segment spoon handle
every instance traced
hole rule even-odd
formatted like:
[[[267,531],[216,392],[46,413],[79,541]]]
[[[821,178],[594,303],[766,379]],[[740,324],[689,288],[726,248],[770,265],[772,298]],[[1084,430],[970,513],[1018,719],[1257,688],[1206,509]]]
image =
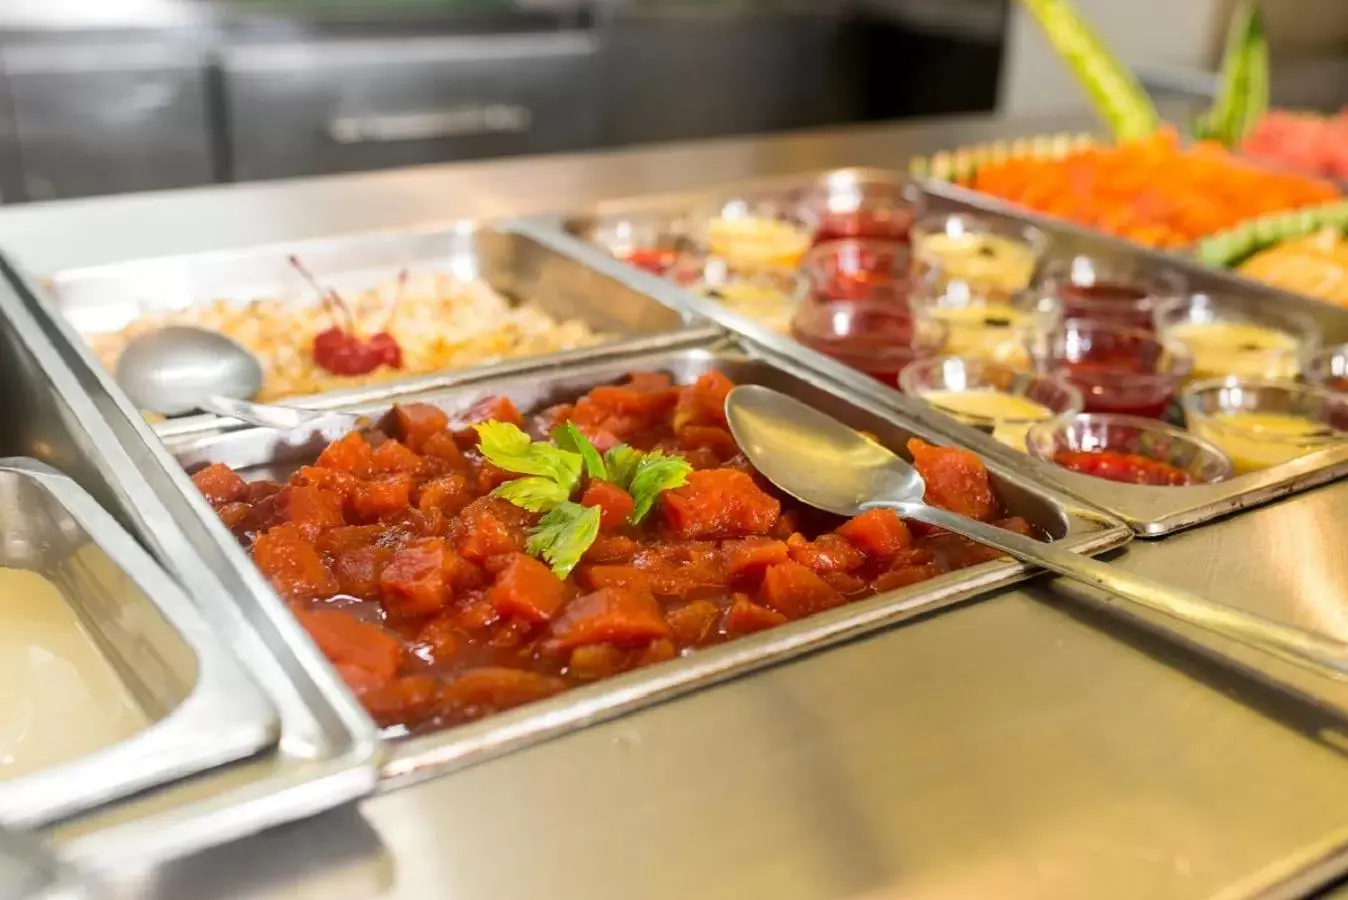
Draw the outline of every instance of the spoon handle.
[[[293,430],[331,413],[278,405],[264,404],[213,395],[203,398],[199,405],[204,411],[236,419],[249,425],[285,431]]]
[[[901,501],[875,501],[866,507],[892,507],[902,516],[945,529],[1004,552],[1017,559],[1028,562],[1099,589],[1128,602],[1159,613],[1338,680],[1348,679],[1348,644],[1246,613],[1072,552],[925,504]]]

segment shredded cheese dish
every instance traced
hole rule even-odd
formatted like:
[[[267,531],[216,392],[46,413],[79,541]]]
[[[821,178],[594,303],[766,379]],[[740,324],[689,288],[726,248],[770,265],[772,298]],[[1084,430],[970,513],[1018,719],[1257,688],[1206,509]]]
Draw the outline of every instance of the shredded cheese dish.
[[[256,399],[261,402],[326,391],[363,386],[507,359],[585,347],[605,339],[580,320],[558,321],[535,304],[513,305],[483,281],[465,282],[443,274],[411,274],[395,307],[398,286],[393,280],[365,291],[343,293],[360,336],[368,337],[387,329],[402,348],[403,367],[396,370],[384,366],[362,376],[335,375],[316,364],[311,351],[314,336],[334,325],[345,327],[346,322],[308,300],[293,298],[263,298],[244,305],[218,300],[166,313],[142,316],[120,331],[86,336],[97,357],[111,370],[130,339],[168,325],[189,325],[217,331],[237,341],[256,356],[264,369],[264,384]]]
[[[1284,240],[1251,256],[1236,268],[1244,276],[1290,291],[1330,301],[1348,307],[1348,243],[1334,227],[1327,227],[1311,235]]]

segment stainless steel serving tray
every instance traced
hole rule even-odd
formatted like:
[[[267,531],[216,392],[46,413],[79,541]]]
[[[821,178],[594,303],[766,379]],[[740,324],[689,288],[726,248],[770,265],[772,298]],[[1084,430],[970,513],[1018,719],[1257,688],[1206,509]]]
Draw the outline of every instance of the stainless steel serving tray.
[[[680,313],[509,230],[465,221],[424,227],[142,260],[51,273],[48,279],[52,307],[80,336],[118,330],[142,314],[171,311],[217,300],[243,305],[259,297],[294,297],[296,303],[314,305],[318,301],[287,259],[298,256],[323,284],[348,293],[393,281],[401,270],[432,271],[467,283],[479,278],[510,301],[533,302],[558,319],[579,319],[616,340],[653,338],[679,331],[687,324]],[[459,383],[524,363],[545,366],[595,353],[594,347],[416,376],[367,388],[345,388],[286,400],[297,405],[328,408],[359,402],[368,396],[389,396]],[[161,433],[172,434],[212,426],[215,417],[191,416],[160,424]]]
[[[33,283],[0,257],[0,375],[8,389],[0,394],[0,453],[37,458],[70,475],[144,544],[183,590],[222,645],[228,646],[280,715],[281,739],[274,749],[151,792],[143,792],[41,830],[38,835],[57,855],[91,874],[150,865],[343,804],[369,793],[376,781],[377,732],[292,617],[253,601],[254,595],[268,589],[259,574],[241,575],[212,555],[213,542],[193,530],[198,511],[189,510],[171,476],[177,468],[137,410],[133,409],[63,321],[50,316]]]
[[[1264,470],[1243,475],[1216,484],[1169,488],[1119,484],[1085,476],[1008,450],[986,434],[948,421],[974,449],[1004,458],[1013,453],[1039,478],[1124,519],[1140,536],[1160,536],[1323,484],[1348,474],[1348,445],[1328,449]],[[1050,258],[1085,253],[1101,258],[1129,258],[1139,269],[1169,269],[1181,274],[1195,291],[1219,291],[1253,307],[1268,304],[1299,310],[1313,317],[1330,343],[1348,338],[1348,309],[1262,285],[1200,265],[1188,257],[1162,253],[1055,220],[1029,214],[965,189],[938,182],[926,185],[932,208],[997,215],[1032,222],[1051,237]]]
[[[246,757],[274,744],[280,730],[276,715],[259,691],[220,644],[182,592],[139,545],[77,483],[34,459],[0,459],[0,566],[35,572],[56,586],[147,718],[146,729],[127,739],[87,755],[0,782],[0,823],[13,828],[31,828],[82,813],[130,795]]]
[[[390,741],[382,773],[385,787],[401,786],[504,753],[673,696],[967,599],[1025,577],[1028,568],[1008,559],[980,565],[634,673],[627,674],[476,723],[433,734]],[[637,353],[618,359],[555,369],[544,376],[528,374],[417,397],[452,412],[463,410],[485,395],[506,394],[522,409],[537,409],[639,370],[667,371],[680,383],[689,383],[705,371],[720,371],[739,383],[760,383],[782,390],[877,435],[884,443],[901,450],[908,436],[938,437],[932,431],[866,399],[845,397],[834,385],[799,366],[755,358],[736,348],[698,348]],[[260,428],[170,442],[171,451],[186,470],[217,461],[260,475],[280,475],[313,455],[342,430],[324,427],[285,435]],[[1123,544],[1130,536],[1125,526],[993,463],[996,487],[1012,513],[1022,515],[1076,552],[1095,553]],[[257,572],[230,532],[201,501],[207,527],[223,555],[241,572]],[[375,418],[388,408],[387,403],[354,409]],[[258,601],[281,606],[270,591]]]
[[[792,341],[726,311],[723,307],[618,261],[590,240],[596,227],[615,218],[632,217],[656,220],[665,215],[675,232],[686,233],[691,227],[686,220],[689,212],[708,209],[731,197],[784,201],[812,187],[846,184],[855,180],[900,181],[904,173],[870,169],[840,169],[826,172],[744,182],[694,193],[616,201],[587,214],[537,218],[514,225],[560,252],[575,256],[591,267],[610,270],[614,264],[628,270],[640,289],[687,308],[786,357],[795,359],[859,392],[884,394],[885,402],[988,457],[995,458],[1121,518],[1140,536],[1157,537],[1332,481],[1348,473],[1348,446],[1325,450],[1279,466],[1212,485],[1166,488],[1118,484],[1092,478],[1029,458],[990,438]],[[1317,322],[1327,342],[1348,340],[1348,310],[1315,299],[1281,291],[1197,264],[1189,257],[1159,252],[1056,220],[1041,217],[948,183],[927,181],[923,185],[931,211],[962,211],[1032,222],[1052,239],[1047,259],[1084,253],[1106,258],[1127,258],[1143,269],[1154,267],[1179,271],[1195,290],[1223,290],[1256,306],[1270,303],[1304,312]]]

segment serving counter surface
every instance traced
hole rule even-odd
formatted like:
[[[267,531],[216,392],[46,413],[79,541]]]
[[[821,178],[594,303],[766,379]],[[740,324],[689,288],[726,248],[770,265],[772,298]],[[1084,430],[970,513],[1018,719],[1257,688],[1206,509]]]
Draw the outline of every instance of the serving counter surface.
[[[1289,671],[1287,679],[1322,701],[1315,705],[1228,670],[1116,617],[1063,599],[1066,587],[1042,579],[906,625],[712,688],[512,755],[148,872],[129,875],[120,886],[128,896],[195,897],[727,897],[1232,897],[1301,895],[1348,867],[1348,746],[1337,710],[1348,710],[1348,689]],[[35,206],[0,212],[0,243],[33,273],[139,257],[432,222],[578,208],[605,199],[844,165],[902,166],[914,154],[995,137],[1088,127],[1084,121],[965,119],[555,158],[526,159]],[[1348,554],[1337,531],[1348,487],[1341,482],[1193,532],[1128,547],[1117,564],[1255,611],[1276,598],[1291,598],[1300,622],[1348,639]]]

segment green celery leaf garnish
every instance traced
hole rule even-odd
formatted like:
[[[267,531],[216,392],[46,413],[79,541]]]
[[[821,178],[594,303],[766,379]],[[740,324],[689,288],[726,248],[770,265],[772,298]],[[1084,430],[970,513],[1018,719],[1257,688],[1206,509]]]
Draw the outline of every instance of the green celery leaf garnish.
[[[558,578],[565,579],[578,563],[585,552],[592,545],[599,532],[601,511],[596,507],[585,507],[569,500],[561,503],[547,513],[529,533],[526,544],[526,551],[531,555],[541,558],[548,563]]]
[[[629,490],[633,478],[644,456],[641,451],[635,449],[626,444],[618,444],[604,454],[610,481],[625,490]]]
[[[514,505],[533,512],[545,512],[551,510],[569,499],[569,493],[565,488],[549,478],[538,476],[528,476],[506,482],[495,489],[491,494],[508,501]]]
[[[583,463],[580,454],[567,451],[543,442],[532,442],[527,435],[516,426],[494,420],[473,426],[479,435],[479,450],[488,461],[508,472],[537,476],[550,479],[563,488],[568,497],[578,484]]]
[[[595,479],[608,479],[609,475],[603,459],[591,442],[573,423],[568,421],[552,430],[551,435],[554,442],[563,450],[578,454],[582,459],[585,470],[589,477]]]
[[[682,458],[667,456],[659,451],[653,451],[640,460],[632,477],[628,489],[636,505],[628,521],[638,525],[652,509],[659,494],[664,491],[682,486],[686,483],[688,474],[692,471],[692,466]]]

